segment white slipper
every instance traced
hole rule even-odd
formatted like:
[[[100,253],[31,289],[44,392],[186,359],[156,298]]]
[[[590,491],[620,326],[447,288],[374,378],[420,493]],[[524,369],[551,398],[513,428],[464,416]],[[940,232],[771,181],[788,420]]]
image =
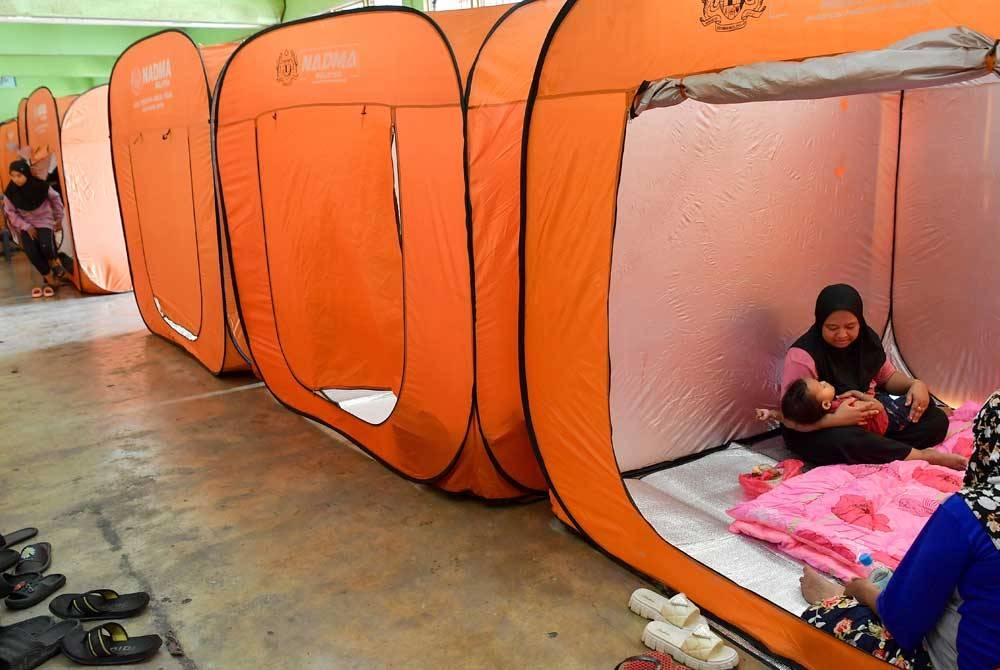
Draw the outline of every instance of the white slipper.
[[[657,651],[668,654],[677,661],[695,670],[730,670],[738,665],[739,657],[736,651],[727,645],[706,626],[700,626],[692,630],[683,629],[664,621],[651,621],[644,630],[642,640],[646,646]]]
[[[637,614],[647,619],[655,621],[667,621],[677,627],[692,630],[699,626],[707,626],[707,622],[700,612],[699,608],[689,601],[685,594],[679,593],[669,599],[662,595],[648,589],[640,588],[633,592],[629,602],[630,609]]]

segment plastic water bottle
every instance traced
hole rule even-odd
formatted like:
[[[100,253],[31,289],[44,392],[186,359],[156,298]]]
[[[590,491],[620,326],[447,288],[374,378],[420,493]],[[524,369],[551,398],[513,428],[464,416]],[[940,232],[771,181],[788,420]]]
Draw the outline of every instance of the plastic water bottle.
[[[884,589],[892,576],[893,572],[890,568],[880,563],[874,561],[870,554],[866,553],[861,553],[858,558],[858,562],[868,571],[868,578],[880,591]]]

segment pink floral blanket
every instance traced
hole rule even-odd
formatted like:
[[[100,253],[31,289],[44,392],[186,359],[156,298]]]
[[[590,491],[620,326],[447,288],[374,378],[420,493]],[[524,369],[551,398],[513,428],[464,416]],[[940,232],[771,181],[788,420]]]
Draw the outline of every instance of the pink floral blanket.
[[[771,491],[727,511],[735,520],[730,527],[731,531],[771,543],[785,553],[837,578],[848,579],[865,575],[857,561],[859,555],[868,552],[877,561],[895,569],[930,516],[942,501],[961,487],[963,473],[920,461],[906,461],[880,465],[842,465],[819,467],[786,481]],[[948,437],[938,449],[969,456],[972,450],[971,422],[979,408],[975,403],[967,403],[953,414]]]

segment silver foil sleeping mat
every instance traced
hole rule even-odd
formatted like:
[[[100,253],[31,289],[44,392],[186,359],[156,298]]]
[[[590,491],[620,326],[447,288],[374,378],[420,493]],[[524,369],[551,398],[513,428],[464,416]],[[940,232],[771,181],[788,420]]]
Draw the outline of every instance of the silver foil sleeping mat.
[[[740,473],[750,471],[754,465],[775,461],[741,446],[735,446],[647,476],[641,479],[626,479],[625,483],[639,510],[665,540],[701,563],[798,616],[807,606],[798,588],[803,565],[777,552],[768,544],[729,532],[730,518],[725,511],[745,499],[737,478]],[[683,584],[673,585],[683,591]]]

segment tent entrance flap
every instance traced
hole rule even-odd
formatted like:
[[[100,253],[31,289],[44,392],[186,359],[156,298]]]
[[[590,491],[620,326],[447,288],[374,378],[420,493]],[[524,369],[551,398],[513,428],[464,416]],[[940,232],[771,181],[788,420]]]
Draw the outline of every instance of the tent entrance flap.
[[[398,401],[397,395],[390,390],[378,389],[322,389],[319,393],[346,412],[370,424],[378,425],[384,422],[392,413]]]
[[[397,220],[392,118],[388,106],[349,105],[345,106],[313,106],[279,110],[257,120],[258,155],[271,292],[282,352],[298,382],[310,390],[356,388],[400,390],[404,363],[403,263]]]
[[[745,588],[796,615],[808,607],[798,587],[803,565],[764,543],[729,531],[732,520],[725,511],[745,500],[737,478],[759,464],[774,464],[775,460],[740,445],[734,445],[726,449],[699,457],[690,462],[638,479],[625,480],[627,488],[638,509],[661,537],[690,557]]]
[[[161,316],[169,315],[168,325],[189,340],[197,339],[202,325],[202,277],[192,178],[190,146],[187,129],[180,127],[140,133],[129,143],[130,168],[136,199],[145,204],[138,216],[138,231],[144,253],[138,262],[144,262],[149,278],[149,284]],[[187,221],[190,225],[176,225]]]

